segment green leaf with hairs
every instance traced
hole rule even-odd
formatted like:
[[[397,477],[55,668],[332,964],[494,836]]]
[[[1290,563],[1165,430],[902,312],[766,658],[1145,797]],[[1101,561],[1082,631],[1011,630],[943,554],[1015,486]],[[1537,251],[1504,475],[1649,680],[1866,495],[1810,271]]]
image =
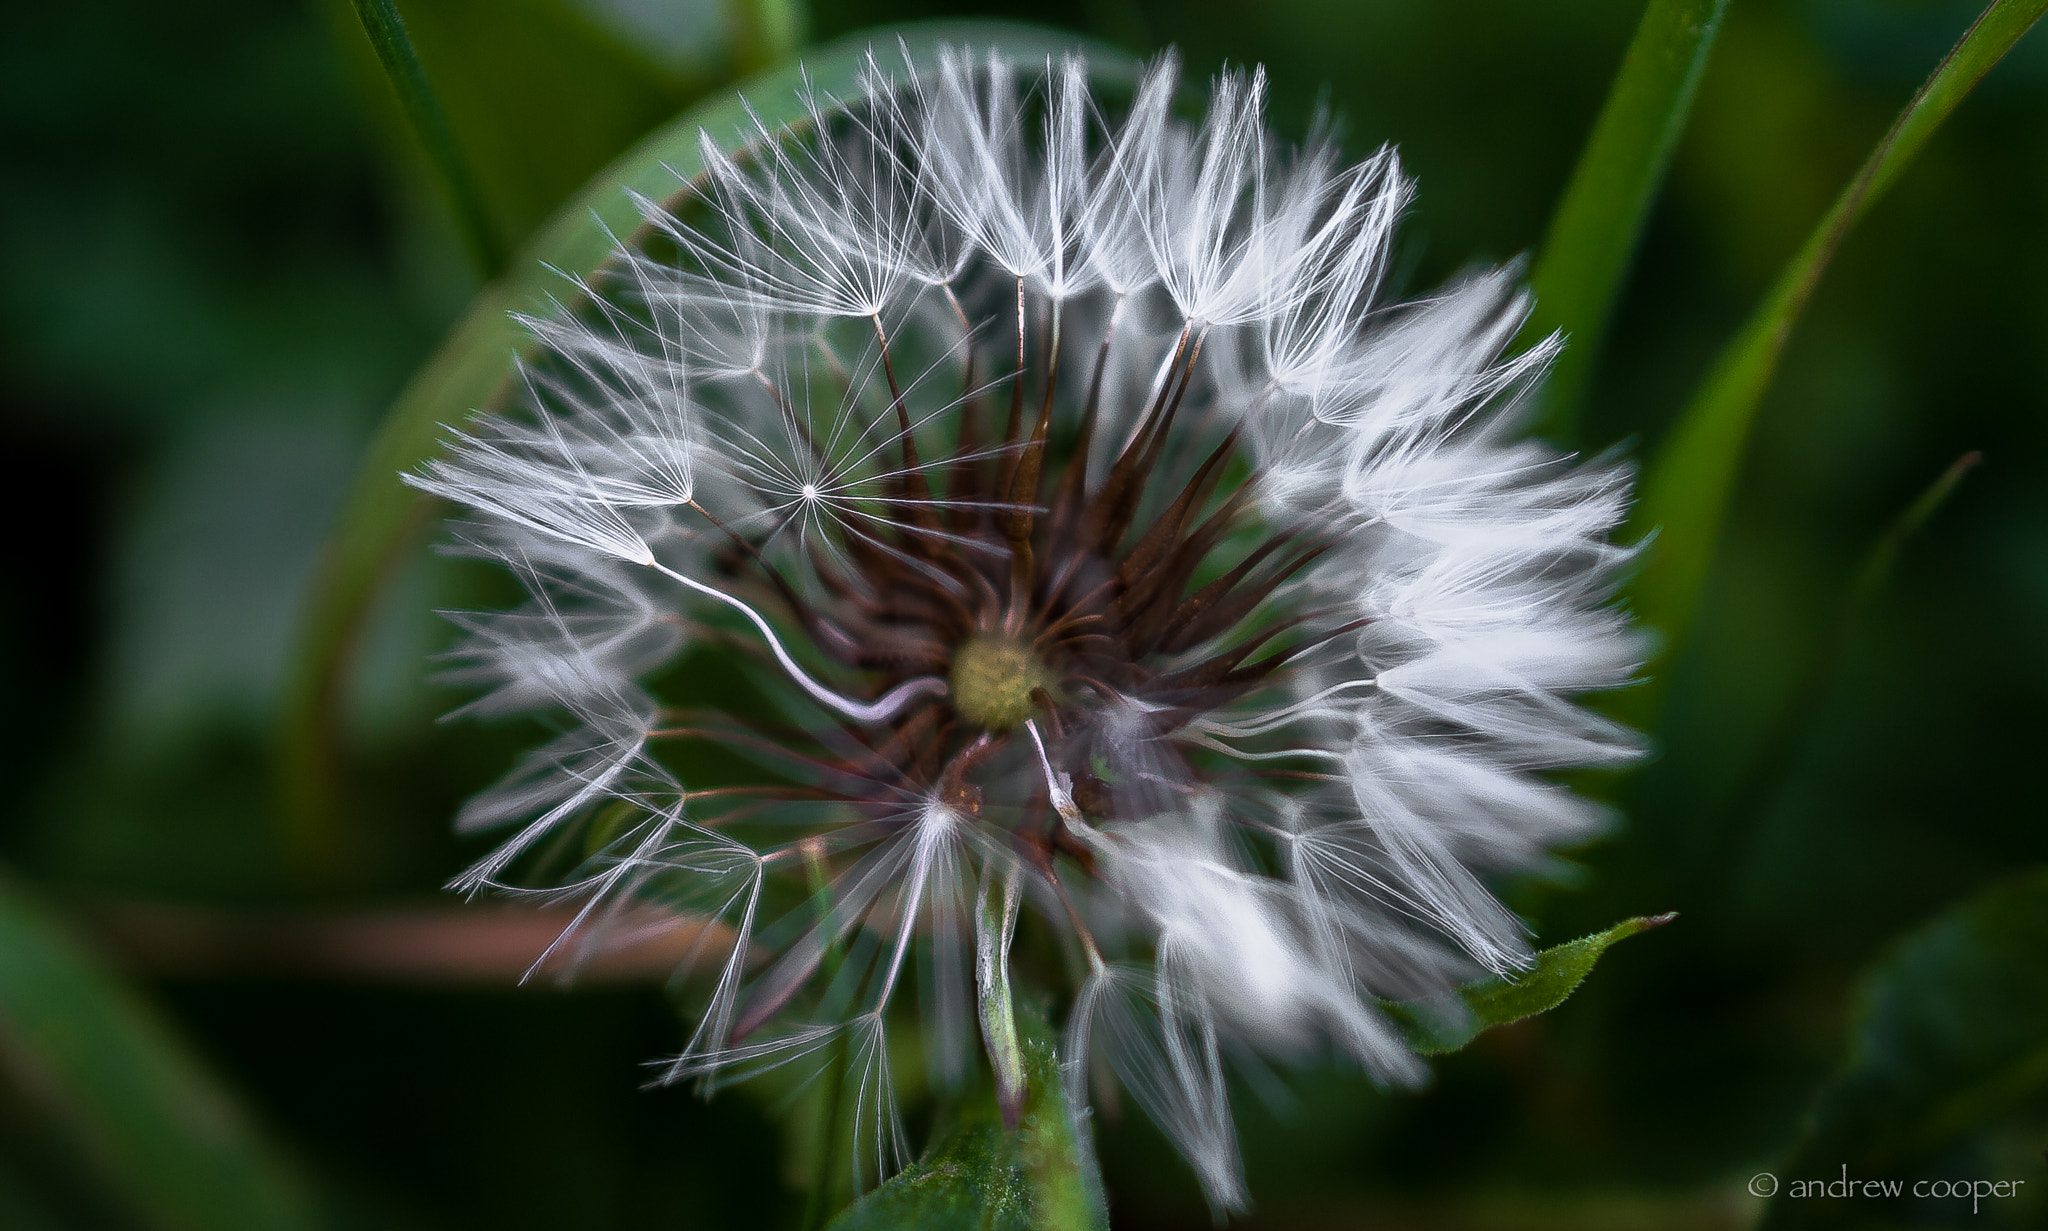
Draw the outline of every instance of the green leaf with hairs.
[[[434,507],[398,480],[438,449],[443,427],[500,404],[520,355],[534,346],[509,313],[550,311],[552,295],[570,299],[567,275],[590,276],[608,261],[616,236],[634,239],[643,227],[628,190],[666,201],[689,192],[703,173],[697,133],[704,130],[733,148],[751,123],[742,95],[766,125],[803,125],[808,117],[796,96],[805,78],[819,94],[850,98],[863,57],[871,44],[893,56],[899,38],[917,63],[932,63],[941,44],[997,45],[1022,61],[1079,48],[1089,52],[1096,77],[1111,84],[1134,79],[1136,65],[1123,54],[1060,33],[1012,22],[925,22],[859,34],[806,54],[802,63],[773,71],[690,109],[655,132],[593,179],[538,233],[497,282],[483,288],[442,346],[403,390],[372,442],[302,607],[281,734],[281,771],[292,844],[301,867],[315,875],[332,866],[342,845],[337,792],[337,723],[351,654],[385,579],[420,540]],[[442,93],[461,134],[455,99]]]
[[[1688,633],[1722,530],[1751,425],[1796,321],[1850,229],[1895,180],[1971,90],[2048,9],[2048,0],[1996,0],[1981,14],[1905,108],[1734,339],[1719,356],[1647,469],[1636,524],[1658,534],[1647,565],[1632,589],[1636,614],[1675,647]],[[1653,690],[1639,687],[1622,697],[1622,706],[1637,716],[1647,711]]]
[[[1561,440],[1572,438],[1584,393],[1631,256],[1665,174],[1727,6],[1727,0],[1650,0],[1544,239],[1530,280],[1536,303],[1522,336],[1528,342],[1561,330],[1569,343],[1555,364],[1544,393],[1544,429]]]
[[[1572,995],[1612,944],[1672,921],[1675,913],[1626,919],[1600,932],[1538,952],[1531,968],[1512,979],[1486,978],[1458,989],[1464,1012],[1445,1014],[1422,1008],[1399,1005],[1382,1005],[1406,1030],[1411,1047],[1423,1055],[1442,1054],[1461,1050],[1485,1030],[1546,1012]]]
[[[1974,1130],[2015,1111],[2048,1109],[2048,869],[2036,869],[1981,891],[1957,907],[1905,936],[1862,980],[1846,1065],[1819,1098],[1803,1140],[1774,1171],[1783,1183],[1805,1179],[1837,1180],[1844,1165],[1855,1179],[1896,1178],[1906,1164],[1925,1161]],[[1782,1192],[1766,1208],[1766,1229],[1821,1225],[1833,1218],[1854,1223],[1853,1202],[1788,1200]]]
[[[1041,1037],[1023,1044],[1028,1094],[1015,1130],[1004,1127],[992,1095],[973,1101],[953,1130],[935,1143],[925,1156],[855,1204],[831,1223],[827,1231],[1095,1231],[1108,1225],[1090,1155],[1076,1134],[1066,1103],[1054,1046]]]
[[[142,999],[106,969],[11,878],[0,876],[0,1065],[7,1082],[68,1139],[108,1190],[135,1212],[140,1225],[175,1231],[293,1231],[318,1225],[314,1200],[199,1061]]]

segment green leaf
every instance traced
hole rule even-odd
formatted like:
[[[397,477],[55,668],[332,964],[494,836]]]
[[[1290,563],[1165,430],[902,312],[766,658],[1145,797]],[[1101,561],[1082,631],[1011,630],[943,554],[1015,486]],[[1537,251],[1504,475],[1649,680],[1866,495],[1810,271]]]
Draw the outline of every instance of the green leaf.
[[[614,234],[633,238],[642,222],[627,196],[629,188],[657,199],[674,199],[702,174],[699,129],[728,142],[750,122],[740,94],[751,100],[765,125],[802,124],[807,116],[796,100],[801,70],[792,65],[749,81],[739,90],[695,106],[652,134],[586,185],[531,242],[499,281],[483,288],[442,346],[401,393],[372,442],[303,604],[280,737],[284,804],[300,866],[318,874],[333,865],[339,845],[336,719],[350,655],[385,578],[418,542],[434,508],[397,479],[438,449],[442,427],[499,404],[518,356],[533,344],[508,313],[549,311],[549,295],[568,296],[566,275],[591,275],[610,257]],[[1007,22],[932,22],[868,32],[807,53],[801,68],[818,92],[850,98],[862,57],[871,43],[888,47],[901,37],[918,63],[929,63],[941,43],[997,44],[1022,60],[1072,49],[1083,41],[1054,31]],[[1097,78],[1113,82],[1132,79],[1136,65],[1114,50],[1088,45]],[[455,113],[455,97],[444,88],[443,97]],[[425,32],[412,17],[425,54]]]
[[[1063,1095],[1060,1070],[1052,1044],[1035,1037],[1023,1045],[1029,1095],[1015,1131],[1004,1128],[992,1097],[982,1097],[968,1108],[959,1124],[915,1163],[858,1202],[830,1224],[828,1231],[1087,1231],[1108,1226],[1090,1156],[1077,1134]]]
[[[1573,436],[1580,404],[1630,259],[1685,122],[1728,0],[1650,0],[1541,246],[1531,280],[1536,302],[1522,336],[1530,342],[1561,329],[1569,343],[1555,364],[1545,391],[1545,430],[1562,440]]]
[[[1782,1180],[1836,1177],[1845,1163],[1851,1178],[1882,1178],[2012,1109],[2048,1102],[2048,869],[2037,869],[1984,890],[1958,907],[1906,936],[1862,981],[1846,1067],[1821,1095],[1803,1141],[1777,1171]],[[1801,1225],[1849,1202],[1788,1201],[1782,1196],[1767,1208],[1766,1228]]]
[[[1659,535],[1650,559],[1634,587],[1634,605],[1641,620],[1662,631],[1670,647],[1684,641],[1716,549],[1751,424],[1795,322],[1848,231],[1906,167],[1980,79],[2048,9],[2048,0],[1997,0],[1984,11],[1913,98],[1733,340],[1719,356],[1647,471],[1637,512],[1637,524]],[[1647,709],[1647,689],[1636,689],[1629,697],[1635,707]]]
[[[313,1201],[208,1072],[141,998],[104,969],[11,878],[0,879],[0,1069],[72,1141],[108,1186],[134,1208],[144,1225],[179,1231],[286,1231],[317,1226]]]
[[[1403,1005],[1383,1005],[1408,1031],[1410,1046],[1423,1055],[1459,1051],[1485,1030],[1545,1012],[1566,1000],[1588,976],[1608,948],[1619,941],[1670,922],[1675,913],[1626,919],[1601,932],[1538,952],[1532,967],[1511,981],[1490,977],[1458,989],[1466,1012],[1447,1019]]]

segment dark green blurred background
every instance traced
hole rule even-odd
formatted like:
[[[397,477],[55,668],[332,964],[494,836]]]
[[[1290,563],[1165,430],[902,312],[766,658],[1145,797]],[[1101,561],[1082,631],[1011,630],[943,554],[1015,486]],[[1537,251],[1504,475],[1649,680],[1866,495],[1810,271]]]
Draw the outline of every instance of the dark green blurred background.
[[[0,46],[0,524],[10,528],[0,640],[5,809],[0,861],[40,889],[149,991],[306,1175],[340,1228],[792,1226],[802,1197],[786,1176],[772,1099],[639,1091],[643,1065],[682,1041],[658,989],[508,990],[294,970],[286,953],[228,961],[135,912],[175,905],[216,924],[425,903],[482,847],[453,839],[448,818],[532,733],[434,723],[459,698],[425,683],[438,606],[462,602],[470,582],[423,556],[405,570],[365,649],[350,718],[348,845],[313,873],[287,856],[271,772],[273,734],[299,595],[377,417],[477,285],[346,5],[337,0],[17,5]],[[1592,781],[1626,816],[1570,885],[1513,886],[1513,901],[1552,943],[1635,913],[1680,910],[1678,923],[1614,951],[1575,1000],[1444,1061],[1426,1093],[1382,1095],[1354,1073],[1306,1073],[1239,1101],[1258,1227],[1740,1227],[1757,1217],[1742,1182],[1791,1147],[1819,1087],[1844,1061],[1856,976],[1902,932],[2048,852],[2041,779],[2048,673],[2048,33],[2037,29],[1997,68],[1847,244],[1799,328],[1761,416],[1697,638],[1671,663],[1655,761],[1629,778]],[[1195,75],[1232,60],[1269,66],[1276,123],[1298,135],[1326,99],[1355,154],[1392,140],[1421,184],[1400,267],[1408,290],[1534,248],[1641,11],[1640,0],[1544,4],[1415,0],[1049,0],[1001,7],[826,0],[808,12],[810,38],[947,12],[1028,17],[1144,52],[1177,43]],[[1722,344],[1976,6],[1884,0],[1734,0],[1596,376],[1586,439],[1648,452]],[[518,236],[630,140],[761,53],[716,0],[412,0],[401,4],[506,236]],[[133,1223],[17,1075],[0,1088],[0,1228],[124,1227]],[[2032,1201],[1887,1209],[1900,1225],[2048,1226],[2048,1110],[2036,1099],[1974,1125],[1913,1162],[1927,1174],[2027,1179]],[[1986,460],[1907,550],[1810,712],[1793,706],[1866,548],[1952,459],[1975,448]],[[1192,1176],[1133,1115],[1101,1129],[1118,1227],[1209,1226]]]

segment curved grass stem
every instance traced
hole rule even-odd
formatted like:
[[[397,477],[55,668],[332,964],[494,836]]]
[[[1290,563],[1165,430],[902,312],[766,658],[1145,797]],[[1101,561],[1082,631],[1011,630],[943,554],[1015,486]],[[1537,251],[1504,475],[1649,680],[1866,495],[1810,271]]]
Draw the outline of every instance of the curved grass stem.
[[[439,180],[456,227],[480,276],[489,281],[504,267],[507,251],[483,199],[483,195],[424,71],[394,0],[352,0],[353,8],[375,52],[408,123]]]

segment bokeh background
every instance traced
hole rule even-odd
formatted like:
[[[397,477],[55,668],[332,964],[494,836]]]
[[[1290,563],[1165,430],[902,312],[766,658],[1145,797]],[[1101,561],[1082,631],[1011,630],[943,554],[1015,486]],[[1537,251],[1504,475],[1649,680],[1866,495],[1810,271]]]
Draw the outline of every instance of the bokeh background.
[[[147,998],[272,1141],[336,1228],[793,1227],[800,1208],[773,1096],[641,1090],[644,1068],[682,1037],[655,980],[513,988],[505,955],[532,939],[510,915],[466,931],[438,887],[481,850],[448,830],[458,801],[498,773],[531,730],[438,725],[458,697],[428,682],[438,607],[461,602],[471,581],[416,552],[362,648],[347,715],[346,840],[309,867],[281,819],[273,752],[300,597],[374,424],[479,284],[343,0],[102,0],[15,8],[0,51],[0,503],[9,559],[0,572],[0,864]],[[1573,1001],[1441,1062],[1430,1090],[1388,1095],[1348,1071],[1302,1073],[1239,1098],[1256,1227],[1739,1228],[1759,1218],[1743,1182],[1795,1148],[1819,1092],[1852,1056],[1858,979],[1911,929],[2048,856],[2042,780],[2048,659],[2048,31],[2036,30],[1993,72],[1845,246],[1800,325],[1761,414],[1696,636],[1669,662],[1652,764],[1588,783],[1622,818],[1563,881],[1507,888],[1549,944],[1636,913],[1679,910],[1677,923],[1615,949]],[[1641,12],[1641,1],[1044,0],[990,7],[914,0],[822,0],[792,15],[814,41],[885,22],[960,14],[1026,17],[1143,53],[1177,43],[1193,75],[1251,61],[1271,69],[1274,122],[1296,136],[1326,102],[1355,154],[1394,141],[1421,187],[1401,248],[1407,289],[1534,249]],[[1734,0],[1593,381],[1584,441],[1650,453],[1704,369],[1976,7],[1947,0]],[[400,4],[504,234],[522,235],[632,139],[764,57],[776,31],[713,0],[405,0]],[[32,1071],[0,1062],[0,1227],[146,1226]],[[1849,1225],[2048,1226],[2048,1104],[2018,1088],[1887,1173],[2025,1180],[2031,1193],[1972,1214],[1952,1202],[1867,1207]],[[1135,1114],[1100,1126],[1117,1227],[1210,1226],[1192,1175]],[[1913,497],[1966,450],[1985,457],[1921,532],[1847,636],[1838,619],[1860,560]]]

